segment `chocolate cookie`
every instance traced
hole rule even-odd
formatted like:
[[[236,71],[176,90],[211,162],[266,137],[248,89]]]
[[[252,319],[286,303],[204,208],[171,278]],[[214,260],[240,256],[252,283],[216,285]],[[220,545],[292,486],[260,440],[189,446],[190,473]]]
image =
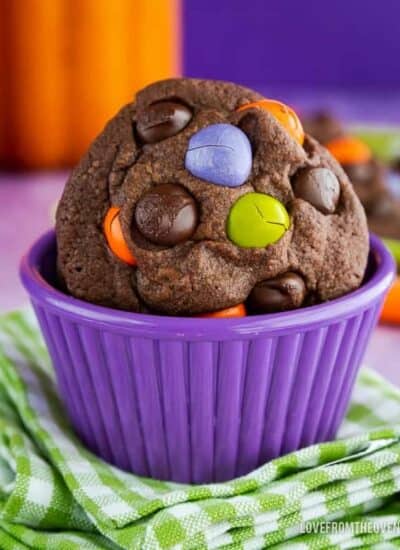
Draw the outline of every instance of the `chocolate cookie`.
[[[368,235],[364,211],[346,175],[331,155],[312,138],[304,136],[296,115],[286,106],[264,98],[256,92],[231,83],[189,79],[173,79],[156,83],[144,89],[110,121],[69,178],[57,211],[58,270],[66,289],[73,295],[87,301],[120,309],[178,315],[193,315],[215,311],[248,301],[249,313],[287,310],[308,303],[329,300],[351,291],[361,284],[368,256]]]

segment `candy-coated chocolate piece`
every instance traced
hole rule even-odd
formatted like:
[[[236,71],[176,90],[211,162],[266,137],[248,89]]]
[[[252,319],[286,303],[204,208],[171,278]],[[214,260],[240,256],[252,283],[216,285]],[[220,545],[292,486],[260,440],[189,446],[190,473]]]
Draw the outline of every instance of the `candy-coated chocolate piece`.
[[[235,202],[230,211],[227,223],[227,234],[230,240],[239,247],[248,248],[263,248],[278,241],[284,234],[290,226],[290,220],[289,215],[285,207],[280,201],[269,195],[253,192],[242,196]]]
[[[344,136],[331,141],[326,144],[327,148],[340,164],[346,165],[351,164],[359,164],[366,163],[371,160],[372,156],[371,151],[365,143],[358,138],[350,136]]]
[[[250,174],[252,166],[252,153],[250,141],[244,132],[234,125],[223,123],[218,123],[203,128],[191,137],[185,157],[185,168],[194,176],[214,184],[231,187],[236,187],[244,184]]]
[[[186,105],[173,101],[161,101],[149,105],[143,111],[139,112],[136,127],[137,135],[143,143],[154,143],[175,135],[185,128],[192,118],[192,112]]]
[[[198,222],[198,214],[197,205],[193,197],[184,187],[174,184],[162,184],[156,186],[146,193],[137,203],[134,216],[134,222],[137,228],[144,237],[152,243],[164,246],[172,246],[187,240],[192,236],[196,229]]]
[[[266,99],[246,104],[240,107],[237,111],[243,111],[252,108],[260,108],[266,110],[276,118],[285,128],[290,135],[301,145],[303,145],[304,139],[304,131],[300,120],[295,112],[288,106],[278,101],[269,99]]]
[[[248,305],[252,313],[271,313],[284,311],[294,309],[301,306],[306,295],[306,287],[302,277],[295,273],[291,272],[287,272],[272,279],[262,281],[255,286],[251,292],[248,299]]]
[[[239,304],[235,306],[209,313],[199,315],[198,317],[203,318],[234,318],[245,317],[247,314],[246,309],[244,304]]]
[[[136,265],[136,259],[128,247],[123,234],[119,218],[120,207],[110,207],[105,217],[103,225],[104,233],[109,247],[112,252],[116,256],[122,261],[131,265]]]
[[[335,212],[340,196],[340,185],[337,178],[333,172],[327,168],[320,167],[318,168],[305,168],[296,173],[293,180],[293,187],[295,196],[304,200],[311,204],[317,209],[324,214],[331,214]]]

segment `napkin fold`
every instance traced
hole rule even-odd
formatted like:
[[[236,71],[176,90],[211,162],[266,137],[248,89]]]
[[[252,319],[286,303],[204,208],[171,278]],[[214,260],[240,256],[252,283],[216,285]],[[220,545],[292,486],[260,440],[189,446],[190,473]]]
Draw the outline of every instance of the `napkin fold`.
[[[0,546],[1,550],[40,549],[80,550],[85,549],[235,549],[288,548],[296,550],[332,548],[396,548],[400,546],[400,503],[396,498],[400,483],[400,392],[371,371],[363,370],[358,379],[349,411],[336,441],[312,446],[271,461],[248,475],[226,483],[195,486],[163,482],[139,477],[114,468],[87,451],[73,433],[57,393],[51,364],[32,312],[23,310],[0,317]]]

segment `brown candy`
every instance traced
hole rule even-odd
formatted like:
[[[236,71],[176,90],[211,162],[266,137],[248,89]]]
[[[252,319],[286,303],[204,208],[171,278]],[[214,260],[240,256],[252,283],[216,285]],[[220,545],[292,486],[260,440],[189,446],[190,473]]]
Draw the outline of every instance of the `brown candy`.
[[[389,215],[389,214],[393,213],[396,201],[389,191],[384,191],[376,194],[372,199],[366,206],[366,211],[368,216],[384,217]]]
[[[376,171],[375,167],[369,162],[366,163],[351,164],[343,165],[343,169],[344,169],[349,178],[352,183],[369,183],[374,176]]]
[[[152,104],[146,107],[143,111],[139,112],[136,127],[137,134],[141,141],[145,143],[155,143],[175,135],[183,129],[188,124],[192,117],[192,112],[186,105],[173,101],[160,101]]]
[[[298,274],[292,272],[288,272],[271,279],[262,281],[255,286],[251,292],[248,299],[248,308],[254,313],[269,313],[280,312],[297,308],[301,306],[306,296],[306,289],[304,281]]]
[[[320,111],[308,117],[303,120],[303,124],[305,131],[321,143],[324,144],[341,136],[344,132],[341,122],[327,111]]]
[[[340,195],[340,185],[337,178],[333,172],[329,169],[320,167],[321,168],[306,168],[301,170],[295,175],[293,185],[295,196],[308,202],[321,212],[325,214],[332,214],[336,209]]]
[[[400,173],[400,157],[397,157],[392,161],[391,168],[394,172]]]
[[[134,217],[134,222],[138,230],[146,239],[155,244],[165,246],[172,246],[189,239],[195,232],[198,222],[198,212],[196,203],[193,197],[182,186],[173,184],[162,184],[156,186],[145,194],[139,201],[136,206]]]

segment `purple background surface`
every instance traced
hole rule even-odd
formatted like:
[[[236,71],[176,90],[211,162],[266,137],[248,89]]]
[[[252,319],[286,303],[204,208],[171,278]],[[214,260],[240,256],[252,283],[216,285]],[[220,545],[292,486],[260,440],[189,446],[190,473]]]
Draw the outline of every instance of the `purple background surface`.
[[[330,88],[387,89],[400,88],[400,61],[399,40],[400,0],[339,0],[327,3],[320,0],[307,0],[303,2],[284,0],[273,2],[266,0],[218,0],[185,0],[184,6],[184,70],[186,75],[231,80],[258,87],[277,85],[283,88],[324,86]]]

